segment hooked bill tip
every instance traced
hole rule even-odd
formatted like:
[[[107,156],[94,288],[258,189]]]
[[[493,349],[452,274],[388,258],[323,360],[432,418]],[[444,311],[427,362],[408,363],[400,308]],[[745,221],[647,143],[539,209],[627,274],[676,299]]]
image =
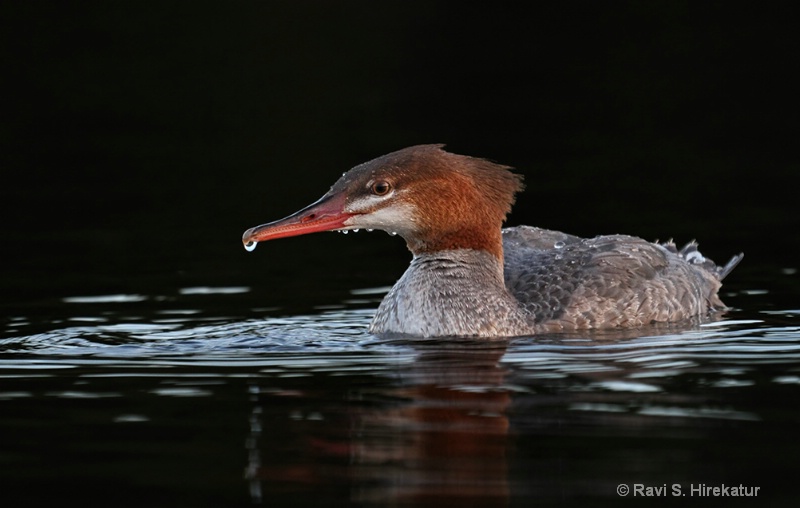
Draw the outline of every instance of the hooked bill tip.
[[[258,242],[251,239],[252,238],[255,228],[251,228],[244,232],[242,237],[242,241],[245,249],[249,252],[252,252],[256,247]]]

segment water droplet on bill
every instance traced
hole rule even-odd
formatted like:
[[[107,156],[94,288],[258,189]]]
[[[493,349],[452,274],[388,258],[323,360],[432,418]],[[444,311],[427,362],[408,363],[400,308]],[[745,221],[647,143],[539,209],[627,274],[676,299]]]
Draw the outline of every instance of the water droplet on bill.
[[[258,242],[252,241],[250,241],[245,244],[244,243],[244,247],[248,252],[252,252],[256,247]]]

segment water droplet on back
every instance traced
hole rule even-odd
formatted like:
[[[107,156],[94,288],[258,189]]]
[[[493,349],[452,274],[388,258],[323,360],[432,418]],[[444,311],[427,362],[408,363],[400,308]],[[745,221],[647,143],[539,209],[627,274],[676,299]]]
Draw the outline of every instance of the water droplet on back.
[[[563,248],[565,246],[565,242],[561,241],[558,241],[554,243],[554,248],[559,249]]]
[[[250,241],[245,244],[244,243],[244,247],[248,252],[252,252],[256,247],[258,242],[252,241]]]

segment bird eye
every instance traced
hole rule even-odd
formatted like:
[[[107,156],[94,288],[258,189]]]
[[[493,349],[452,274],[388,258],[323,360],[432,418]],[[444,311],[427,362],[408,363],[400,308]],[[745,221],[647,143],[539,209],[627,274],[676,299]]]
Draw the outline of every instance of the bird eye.
[[[371,186],[371,192],[375,195],[379,196],[383,196],[389,193],[392,189],[391,183],[384,181],[380,180],[375,182]]]

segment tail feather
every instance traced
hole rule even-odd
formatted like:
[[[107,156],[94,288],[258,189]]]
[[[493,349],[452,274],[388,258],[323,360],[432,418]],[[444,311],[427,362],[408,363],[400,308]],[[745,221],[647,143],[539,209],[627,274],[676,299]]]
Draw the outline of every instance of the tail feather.
[[[718,280],[724,279],[738,264],[743,258],[744,254],[740,253],[734,256],[723,266],[718,266],[711,260],[703,256],[698,249],[698,244],[694,239],[678,250],[674,242],[670,241],[660,244],[670,251],[678,255],[692,265],[696,265],[714,274]]]
[[[720,280],[724,279],[739,263],[743,259],[744,255],[743,253],[739,253],[730,259],[725,266],[721,267],[717,267],[716,271]]]

